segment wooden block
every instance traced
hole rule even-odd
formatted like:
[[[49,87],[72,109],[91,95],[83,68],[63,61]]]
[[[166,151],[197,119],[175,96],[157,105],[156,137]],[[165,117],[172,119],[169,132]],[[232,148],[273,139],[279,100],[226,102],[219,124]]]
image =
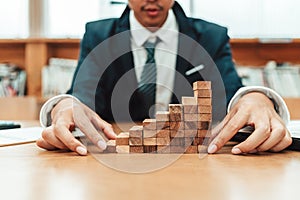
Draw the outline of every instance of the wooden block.
[[[184,114],[184,121],[199,121],[198,118],[198,114]]]
[[[156,122],[165,121],[169,121],[169,111],[157,111],[156,114]]]
[[[124,154],[129,154],[130,150],[129,145],[118,145],[120,146],[116,146],[116,149],[117,153]]]
[[[183,96],[182,98],[182,102],[183,106],[188,105],[197,105],[197,98],[191,97],[187,97]]]
[[[170,129],[170,122],[168,121],[160,121],[156,123],[156,130]]]
[[[143,145],[146,146],[153,146],[157,145],[157,139],[155,138],[143,138]]]
[[[156,144],[162,146],[171,144],[170,143],[170,137],[165,137],[163,138],[156,138],[157,142],[156,140]]]
[[[186,121],[185,120],[184,125],[185,130],[193,130],[197,129],[198,122],[196,121]]]
[[[177,122],[172,122],[174,121],[170,122],[170,130],[184,130],[184,122],[183,121]]]
[[[195,130],[184,130],[184,137],[191,137],[189,138],[197,137],[197,129],[193,129]]]
[[[166,146],[162,145],[164,146],[157,146],[157,153],[165,154],[169,154],[170,152],[170,146],[166,145],[168,146]]]
[[[204,140],[204,138],[196,137],[195,137],[192,144],[194,146],[202,145]]]
[[[212,121],[212,114],[199,114],[198,119],[198,121]]]
[[[193,90],[209,89],[211,89],[211,82],[209,81],[196,81],[198,82],[194,82],[193,85]]]
[[[197,105],[206,106],[211,106],[212,104],[212,98],[197,98]]]
[[[209,130],[210,129],[211,121],[198,121],[198,128],[197,126],[198,130]]]
[[[185,138],[177,137],[175,138],[171,138],[170,145],[171,146],[185,146]]]
[[[170,136],[171,138],[180,137],[185,137],[185,133],[184,135],[185,131],[186,130],[170,130]]]
[[[182,113],[183,111],[183,105],[181,104],[169,104],[169,114],[178,113]]]
[[[156,153],[157,149],[157,146],[143,146],[144,150],[144,153]]]
[[[170,153],[184,153],[185,151],[185,147],[183,146],[170,146]]]
[[[130,153],[144,153],[144,147],[142,146],[131,146],[129,147],[130,149],[129,148]]]
[[[198,152],[198,147],[196,146],[190,146],[185,149],[185,154],[197,154]]]
[[[190,137],[186,137],[184,138],[185,140],[185,147],[191,146],[194,140],[194,138]]]
[[[143,125],[144,131],[145,129],[150,130],[156,130],[156,119],[146,119],[143,121]]]
[[[205,106],[202,105],[198,105],[197,110],[198,113],[209,113],[207,114],[212,113],[212,106],[210,105],[205,105],[207,106],[203,105]]]
[[[129,136],[132,137],[143,137],[143,126],[134,126],[130,128],[129,131]]]
[[[211,131],[209,130],[198,130],[197,133],[197,137],[203,138],[206,137],[211,137]]]
[[[130,139],[129,137],[129,145],[132,146],[142,146],[143,144],[143,138],[142,137],[138,138],[131,137]]]
[[[198,113],[198,106],[196,105],[184,105],[183,109],[184,113],[187,113],[194,114]]]
[[[105,144],[107,144],[107,148],[102,152],[106,153],[116,153],[116,140],[110,140]]]
[[[212,95],[212,90],[208,89],[201,89],[197,90],[194,90],[194,96],[195,98],[204,97],[210,97],[211,99]]]
[[[118,136],[117,134],[116,140],[116,144],[117,146],[124,145],[129,145],[129,133],[127,132],[121,132]]]
[[[156,132],[158,131],[154,130],[147,130],[147,129],[143,131],[143,137],[146,138],[155,138],[156,136]]]
[[[161,130],[157,130],[157,135],[156,133],[157,138],[161,138],[170,137],[170,130],[168,129],[163,129]]]
[[[183,121],[183,113],[172,113],[169,115],[170,121],[171,122]]]

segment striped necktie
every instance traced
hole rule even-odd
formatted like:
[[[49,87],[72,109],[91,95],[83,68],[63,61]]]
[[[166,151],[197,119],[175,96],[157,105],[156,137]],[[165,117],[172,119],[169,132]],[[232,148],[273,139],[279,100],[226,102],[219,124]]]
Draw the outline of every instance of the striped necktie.
[[[151,111],[149,110],[154,104],[155,106],[156,94],[156,87],[157,71],[155,59],[154,54],[155,56],[155,47],[159,40],[157,39],[155,43],[153,43],[146,41],[144,45],[143,45],[145,49],[147,52],[147,59],[142,72],[141,79],[139,83],[139,91],[143,96],[145,100],[145,106],[146,110]]]

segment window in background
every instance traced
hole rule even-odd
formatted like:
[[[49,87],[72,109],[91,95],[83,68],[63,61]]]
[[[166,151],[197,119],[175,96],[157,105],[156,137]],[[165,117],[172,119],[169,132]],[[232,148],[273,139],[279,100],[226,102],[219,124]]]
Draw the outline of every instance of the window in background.
[[[229,35],[233,38],[300,38],[300,26],[298,26],[299,22],[300,12],[299,13],[300,4],[300,0],[242,0],[244,1],[236,0],[228,0],[224,1],[220,0],[193,0],[194,8],[198,8],[192,13],[192,17],[196,17],[220,24],[229,28]]]
[[[23,38],[28,36],[28,0],[11,0],[7,1],[2,1],[0,5],[0,26],[0,38]]]

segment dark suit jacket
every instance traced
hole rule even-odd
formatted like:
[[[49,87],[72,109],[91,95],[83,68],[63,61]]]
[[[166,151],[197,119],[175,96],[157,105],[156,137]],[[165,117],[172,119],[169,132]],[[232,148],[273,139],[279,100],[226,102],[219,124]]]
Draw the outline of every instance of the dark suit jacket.
[[[71,88],[68,93],[71,93],[97,112],[103,119],[108,121],[121,120],[128,120],[129,115],[132,120],[139,121],[148,117],[148,113],[143,106],[145,101],[135,90],[137,87],[137,81],[134,72],[133,56],[130,50],[130,36],[129,15],[130,9],[127,7],[120,18],[101,20],[93,22],[87,23],[85,34],[81,42],[81,48],[78,66],[76,70]],[[213,115],[215,120],[220,120],[224,117],[227,104],[234,94],[242,85],[234,67],[226,28],[205,21],[200,19],[187,18],[182,9],[176,1],[172,8],[179,26],[179,31],[183,34],[179,36],[178,53],[176,64],[176,69],[182,76],[176,74],[174,88],[173,87],[174,94],[171,103],[179,103],[182,95],[189,96],[193,95],[191,88],[191,84],[195,81],[200,80],[208,80],[212,81],[213,89]],[[207,66],[201,72],[188,76],[184,75],[186,71],[200,64]],[[182,77],[188,81],[188,86],[182,83]],[[205,54],[210,55],[209,59],[205,58]],[[121,84],[117,84],[121,77]],[[121,37],[111,37],[117,35]]]

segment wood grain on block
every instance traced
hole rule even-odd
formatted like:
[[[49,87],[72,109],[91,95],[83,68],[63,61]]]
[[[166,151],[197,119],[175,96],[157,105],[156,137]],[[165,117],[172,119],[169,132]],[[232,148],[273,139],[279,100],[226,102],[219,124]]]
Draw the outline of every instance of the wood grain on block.
[[[197,137],[197,129],[193,129],[195,130],[184,130],[184,137]]]
[[[129,145],[132,146],[142,146],[143,144],[143,138],[142,137],[136,138],[132,137],[130,138],[129,139]]]
[[[211,99],[212,95],[212,90],[208,89],[200,89],[198,90],[194,90],[194,97],[198,98],[201,97],[210,97]]]
[[[169,104],[169,114],[176,113],[182,113],[183,111],[183,105],[181,104]]]
[[[156,133],[157,138],[161,138],[170,137],[170,130],[168,129],[163,129],[161,130],[157,130],[157,135]]]
[[[188,105],[197,105],[197,98],[193,97],[187,97],[183,96],[182,98],[182,102],[183,106]]]
[[[169,111],[157,111],[156,114],[156,119],[157,123],[159,121],[169,121]]]
[[[209,130],[210,129],[211,121],[198,121],[198,130]]]
[[[197,129],[198,122],[196,121],[186,121],[185,120],[184,125],[185,130],[193,130]]]
[[[211,130],[198,130],[197,135],[197,137],[211,137],[212,135]]]
[[[171,138],[180,137],[185,137],[185,130],[170,130],[170,136]]]
[[[194,114],[198,113],[198,106],[196,105],[184,105],[183,109],[185,114],[186,113]]]
[[[197,154],[198,152],[198,147],[196,146],[188,146],[185,151],[184,153],[187,154]]]
[[[167,146],[162,145],[164,146],[159,146],[158,144],[157,149],[157,153],[165,154],[169,154],[170,152],[170,146],[167,145]]]
[[[175,120],[175,122],[179,121],[183,121],[183,113],[171,113],[169,117],[170,117],[170,122],[174,122]]]
[[[194,82],[193,85],[193,90],[209,89],[211,89],[211,82],[209,81],[196,81],[198,82]]]
[[[212,121],[212,114],[199,114],[198,119],[198,121]]]
[[[170,129],[170,122],[168,121],[158,121],[160,122],[156,122],[156,130]]]
[[[102,152],[106,153],[116,153],[116,140],[110,140],[105,144],[107,144],[107,148]]]
[[[195,137],[192,144],[194,146],[202,145],[204,141],[204,138],[199,137]]]
[[[144,153],[144,147],[142,146],[131,146],[129,147],[130,149],[129,148],[130,153]]]
[[[134,126],[130,128],[129,131],[129,136],[132,137],[143,137],[143,126]]]
[[[170,146],[170,153],[180,153],[180,154],[185,152],[185,146]]]
[[[117,144],[116,149],[117,153],[124,154],[129,154],[130,150],[129,145],[120,145],[118,146]]]
[[[172,122],[174,121],[170,122],[170,130],[184,130],[184,122],[183,121],[179,121],[179,122],[176,121]]]
[[[129,133],[127,132],[121,132],[118,136],[117,134],[116,140],[116,144],[117,146],[122,145],[129,145]]]
[[[177,137],[175,138],[171,138],[170,145],[171,146],[184,146],[185,144],[185,138]]]
[[[143,146],[144,150],[144,153],[156,153],[157,149],[157,146]]]
[[[145,129],[152,130],[156,130],[156,119],[145,119],[143,122],[144,131]]]
[[[200,113],[208,113],[206,114],[212,113],[212,106],[210,105],[198,105],[197,110],[198,108],[197,112]]]
[[[145,129],[143,132],[143,137],[146,138],[155,138],[156,136],[157,131],[155,130],[151,130]]]
[[[143,138],[143,145],[146,146],[155,146],[157,143],[157,138]]]
[[[197,104],[203,106],[203,105],[207,106],[211,106],[212,104],[212,98],[197,98]]]
[[[156,138],[156,141],[157,145],[169,145],[170,143],[170,137],[165,137],[163,138]]]
[[[184,114],[184,121],[199,121],[198,118],[198,114]]]

